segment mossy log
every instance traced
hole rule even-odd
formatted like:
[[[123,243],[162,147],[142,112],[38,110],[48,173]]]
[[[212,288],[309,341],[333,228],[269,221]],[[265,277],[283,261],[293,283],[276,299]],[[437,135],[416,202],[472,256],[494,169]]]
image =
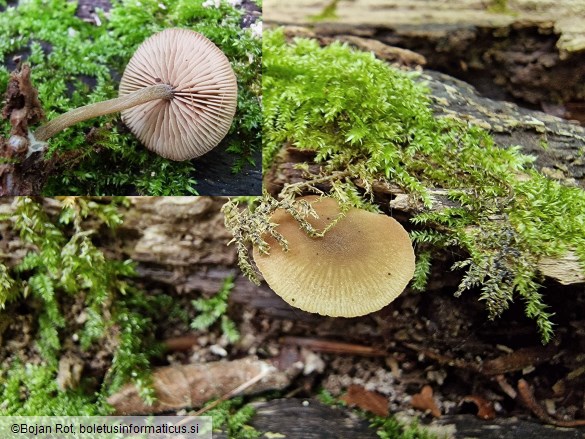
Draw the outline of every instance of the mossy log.
[[[470,82],[486,91],[493,97],[511,96],[535,104],[542,104],[552,109],[552,105],[566,102],[566,106],[554,106],[555,111],[577,118],[582,118],[585,89],[582,79],[585,73],[585,30],[582,25],[585,15],[585,2],[581,0],[558,2],[547,0],[493,0],[489,1],[461,0],[446,2],[431,0],[412,2],[402,2],[398,0],[302,0],[295,2],[283,2],[268,0],[265,8],[264,21],[271,24],[311,26],[316,33],[323,36],[356,36],[377,40],[390,45],[412,50],[424,56],[428,67],[446,72]]]
[[[112,236],[104,228],[97,230],[95,239],[115,257],[131,257],[138,262],[139,280],[151,294],[172,289],[175,295],[193,297],[216,294],[228,274],[237,274],[235,248],[226,245],[232,237],[224,227],[220,209],[226,199],[203,197],[137,197],[131,199],[131,205],[125,213],[125,221]],[[297,334],[319,335],[334,340],[362,341],[400,351],[420,331],[411,327],[414,317],[403,310],[411,306],[419,315],[423,308],[437,309],[436,321],[446,323],[455,320],[466,328],[480,320],[476,309],[469,315],[461,315],[459,310],[472,311],[475,298],[466,296],[456,300],[448,294],[439,295],[407,294],[382,312],[350,321],[323,317],[295,310],[281,300],[264,285],[257,287],[239,274],[234,281],[236,285],[230,297],[230,314],[243,321],[239,323],[242,334],[247,333],[244,314],[251,313],[255,323],[263,326],[262,335],[251,344],[257,345],[263,343],[261,338],[277,330],[287,335],[286,321],[294,322]],[[262,432],[280,432],[290,437],[308,437],[316,423],[333,416],[330,411],[335,410],[340,421],[336,426],[339,435],[330,437],[369,437],[370,431],[364,428],[364,423],[354,417],[348,409],[335,409],[310,401],[308,409],[303,412],[303,421],[298,420],[300,400],[269,402],[257,407],[258,413],[252,424]],[[548,437],[551,428],[532,423],[504,420],[476,423],[471,416],[459,417],[446,416],[440,419],[447,424],[460,422],[461,432],[489,431],[494,425],[503,425],[504,431],[524,432],[518,428],[527,428],[540,433],[533,437]],[[3,222],[0,226],[0,251],[14,258],[22,258],[27,250],[15,247],[10,231]],[[270,423],[270,419],[284,419],[293,412],[297,410],[297,425],[280,423],[278,430]],[[392,326],[398,321],[408,322],[408,327],[415,335],[406,335]],[[446,273],[442,272],[437,281],[429,284],[432,289],[444,284]],[[468,342],[470,330],[461,330],[464,341],[458,339],[457,346]],[[422,336],[416,340],[434,345],[437,341],[430,336]],[[0,206],[0,213],[9,212],[8,199],[4,199]],[[58,200],[46,199],[49,208],[59,209]],[[486,353],[486,345],[478,345],[476,352]],[[509,332],[509,321],[500,320],[501,325]],[[249,346],[244,339],[239,348],[245,351]],[[433,326],[428,327],[433,333],[444,334]],[[285,351],[284,341],[279,340],[280,350]],[[574,339],[568,339],[567,344],[579,345]],[[453,437],[467,437],[462,433]],[[440,300],[444,306],[435,306]],[[264,325],[272,326],[270,332]]]
[[[121,258],[131,258],[138,263],[138,271],[141,282],[150,288],[160,286],[163,290],[171,289],[182,295],[213,295],[219,290],[226,276],[235,274],[235,288],[230,300],[233,305],[262,310],[273,317],[300,320],[309,322],[319,320],[320,317],[294,309],[273,293],[266,284],[256,286],[242,275],[236,265],[237,256],[235,247],[226,245],[233,238],[223,225],[224,220],[220,210],[226,199],[210,197],[133,197],[131,204],[125,213],[125,221],[116,232],[115,237],[99,236],[100,240],[112,255]],[[549,259],[541,261],[540,269],[548,277],[567,284],[577,284],[584,281],[576,259],[569,255],[562,259]],[[389,200],[396,217],[404,221],[416,206],[399,188],[379,185],[375,190],[379,200]],[[276,173],[269,174],[273,184],[300,181],[302,177],[301,173],[293,168],[293,158],[298,151],[285,150],[284,154],[290,161],[281,162]],[[437,263],[426,290],[438,290],[448,286],[455,286],[459,282],[457,273],[448,271],[448,265]],[[15,247],[6,223],[0,229],[0,251],[18,260],[26,254],[27,249]],[[0,213],[10,212],[10,199],[4,198]],[[435,199],[450,202],[440,191],[436,191]],[[56,200],[47,199],[48,203],[59,204]]]
[[[226,245],[233,238],[225,228],[220,208],[226,200],[222,198],[200,197],[172,197],[152,198],[132,197],[132,205],[125,214],[125,221],[118,231],[112,251],[120,252],[138,262],[138,270],[142,281],[150,286],[157,285],[164,289],[171,288],[180,294],[211,296],[219,290],[226,276],[234,273],[236,286],[230,300],[233,306],[258,309],[276,318],[301,320],[308,322],[321,320],[319,316],[293,309],[264,284],[256,286],[242,275],[236,265],[237,257],[235,247]],[[560,259],[541,260],[540,269],[549,278],[565,284],[578,284],[585,281],[577,260],[572,254]],[[396,217],[403,220],[410,215],[417,204],[412,202],[398,188],[382,186],[375,189],[379,200],[389,200]],[[449,271],[448,265],[437,262],[427,287],[429,291],[457,285],[459,281],[457,273]],[[271,174],[277,183],[300,181],[302,174],[293,169],[293,162],[287,161],[279,164],[277,174]],[[437,191],[434,198],[450,203],[444,195]],[[285,151],[285,156],[290,157],[290,151]]]
[[[585,188],[585,129],[577,124],[542,112],[527,110],[508,102],[497,101],[483,97],[470,85],[444,74],[424,70],[418,78],[430,88],[432,109],[437,116],[463,120],[484,129],[490,133],[499,147],[507,148],[519,145],[522,153],[535,157],[534,166],[544,175],[567,186]],[[315,153],[297,150],[293,145],[284,145],[273,166],[265,175],[265,186],[275,196],[288,184],[303,182],[307,174],[298,164],[312,162]],[[378,202],[400,220],[407,221],[409,216],[422,212],[422,207],[414,198],[404,193],[400,187],[380,181],[373,184],[373,191]],[[585,282],[585,277],[575,254],[569,251],[563,258],[544,258],[540,260],[539,267],[541,273],[563,284],[576,284]],[[416,55],[394,50],[380,42],[352,36],[344,39],[361,49],[371,50],[380,58],[394,57],[394,61],[409,64],[416,60]],[[433,211],[455,206],[445,190],[431,188],[430,193],[433,199]],[[333,38],[319,36],[308,28],[291,27],[284,30],[287,37],[301,36],[318,38],[323,44],[328,44]],[[309,174],[318,175],[320,170],[317,164],[309,165]],[[524,175],[520,174],[516,178],[523,179]],[[361,184],[359,180],[353,180],[357,185]]]

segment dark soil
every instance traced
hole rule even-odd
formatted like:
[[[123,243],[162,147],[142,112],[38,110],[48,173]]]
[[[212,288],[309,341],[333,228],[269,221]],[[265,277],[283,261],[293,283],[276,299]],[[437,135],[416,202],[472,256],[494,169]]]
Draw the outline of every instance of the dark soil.
[[[77,16],[85,21],[99,25],[100,23],[99,16],[98,18],[97,13],[98,9],[107,12],[111,9],[111,2],[108,0],[77,0],[78,4],[78,7],[76,11]]]

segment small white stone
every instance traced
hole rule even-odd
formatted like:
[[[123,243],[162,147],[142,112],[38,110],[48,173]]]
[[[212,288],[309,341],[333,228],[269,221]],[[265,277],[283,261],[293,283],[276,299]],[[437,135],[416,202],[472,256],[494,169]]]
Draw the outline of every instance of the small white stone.
[[[216,344],[209,346],[209,348],[210,352],[215,355],[222,357],[226,357],[228,354],[226,350],[222,347]]]

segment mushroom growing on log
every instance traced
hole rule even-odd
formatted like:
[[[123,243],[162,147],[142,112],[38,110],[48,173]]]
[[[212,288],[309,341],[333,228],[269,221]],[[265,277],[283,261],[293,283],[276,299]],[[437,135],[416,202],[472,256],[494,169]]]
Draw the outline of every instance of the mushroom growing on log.
[[[288,241],[290,249],[286,252],[271,235],[265,238],[270,247],[270,254],[264,254],[254,247],[254,260],[269,286],[289,304],[305,311],[338,317],[356,317],[377,311],[393,301],[405,288],[414,275],[415,257],[411,241],[405,229],[393,218],[352,207],[323,237],[311,237],[301,230],[296,220],[288,213],[278,208],[271,221],[278,224],[277,230]],[[333,198],[305,197],[317,214],[319,218],[306,218],[316,230],[324,230],[340,213],[340,207]]]
[[[237,81],[228,59],[219,48],[201,34],[187,29],[167,29],[150,37],[139,47],[130,61],[121,80],[118,98],[81,107],[70,111],[45,124],[32,133],[30,151],[43,150],[47,140],[61,131],[79,122],[95,117],[121,111],[123,120],[147,148],[166,158],[177,161],[191,159],[202,155],[216,147],[229,131],[237,105]]]

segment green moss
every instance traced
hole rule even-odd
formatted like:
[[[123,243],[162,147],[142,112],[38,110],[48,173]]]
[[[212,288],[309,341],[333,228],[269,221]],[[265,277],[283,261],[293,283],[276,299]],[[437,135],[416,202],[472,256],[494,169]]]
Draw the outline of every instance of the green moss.
[[[375,429],[378,436],[382,439],[433,439],[439,436],[427,430],[415,421],[407,423],[399,420],[393,416],[384,417],[375,415],[355,408],[354,411],[359,416],[366,419],[370,422],[370,426]],[[347,407],[344,401],[334,397],[329,391],[321,390],[317,398],[324,404],[335,407]]]
[[[74,391],[63,391],[59,390],[55,376],[55,371],[47,365],[23,364],[16,362],[9,369],[1,368],[0,381],[0,416],[105,416],[110,415],[112,411],[103,398],[84,393],[82,388]]]
[[[230,292],[234,287],[233,276],[228,276],[224,281],[218,293],[209,299],[199,299],[192,301],[193,307],[198,311],[198,315],[191,323],[191,328],[197,330],[205,330],[211,326],[219,320],[222,333],[229,343],[233,343],[237,342],[240,336],[235,324],[226,314]]]
[[[339,0],[331,0],[323,9],[319,14],[309,17],[313,21],[319,21],[334,20],[338,18],[338,16],[336,12]]]
[[[252,427],[247,425],[255,414],[255,410],[253,406],[244,403],[243,397],[236,397],[229,400],[221,402],[213,408],[205,412],[202,416],[211,416],[213,420],[213,427],[214,431],[224,431],[229,438],[255,439],[261,437],[261,433]],[[211,402],[206,405],[215,404]]]
[[[30,351],[33,362],[23,359],[17,360],[17,353],[2,352],[10,357],[0,365],[0,401],[9,401],[8,405],[0,405],[0,415],[107,414],[109,410],[104,398],[130,380],[138,386],[144,398],[152,400],[152,391],[150,387],[150,358],[161,352],[152,331],[152,318],[159,310],[171,306],[165,295],[148,296],[132,285],[130,279],[134,274],[134,265],[129,261],[110,260],[92,241],[93,227],[114,227],[122,221],[117,209],[124,199],[103,200],[97,201],[71,197],[63,199],[59,212],[30,198],[17,198],[14,212],[4,218],[20,236],[20,246],[29,250],[23,259],[14,265],[12,258],[4,257],[0,264],[0,321],[11,319],[14,301],[29,310],[32,319]],[[56,382],[60,358],[71,350],[71,345],[64,341],[69,340],[75,333],[79,344],[76,348],[85,351],[101,346],[112,350],[112,361],[102,384],[83,382],[73,390],[58,390]],[[85,319],[81,322],[69,315],[69,308],[81,306]]]
[[[510,13],[509,5],[507,0],[491,0],[487,8],[488,11],[496,13],[501,13],[503,14]]]
[[[514,298],[524,300],[527,315],[535,319],[544,342],[552,336],[552,322],[538,285],[537,261],[544,256],[563,256],[568,250],[576,251],[585,271],[585,193],[582,189],[564,186],[547,178],[532,168],[533,157],[522,154],[519,147],[499,148],[485,130],[453,118],[438,118],[433,115],[426,87],[415,79],[414,74],[393,69],[369,53],[357,52],[338,42],[322,49],[315,40],[299,39],[287,44],[281,30],[265,33],[263,49],[264,121],[263,140],[265,169],[269,168],[283,144],[289,142],[299,149],[313,151],[323,173],[311,177],[315,183],[326,181],[332,185],[331,195],[339,199],[342,205],[359,205],[368,199],[359,200],[361,189],[356,187],[353,179],[360,178],[367,192],[375,181],[383,180],[396,184],[420,201],[422,212],[411,220],[416,229],[411,233],[418,252],[416,288],[423,289],[425,276],[431,268],[430,251],[452,247],[464,249],[466,254],[453,268],[465,270],[458,292],[477,287],[492,319],[499,316]],[[434,210],[433,189],[445,190],[455,206]],[[256,215],[254,221],[265,225],[269,216]],[[262,245],[261,236],[256,234],[249,241],[256,245]],[[295,190],[308,189],[315,185],[310,183]],[[268,230],[256,224],[254,229],[262,232]],[[246,230],[240,229],[240,237],[246,238]],[[263,209],[260,214],[270,213],[270,209]]]
[[[0,61],[31,49],[27,61],[33,65],[32,77],[48,119],[79,106],[115,97],[120,74],[139,44],[152,34],[169,27],[182,27],[201,32],[219,46],[229,58],[238,78],[238,109],[230,132],[221,145],[233,154],[232,172],[240,172],[245,164],[253,163],[253,155],[260,147],[261,125],[260,95],[261,91],[260,72],[261,43],[249,30],[240,28],[241,12],[223,2],[220,8],[202,8],[202,0],[157,0],[116,0],[108,17],[101,13],[102,26],[94,26],[74,16],[77,4],[66,0],[30,0],[0,14]],[[45,194],[114,194],[135,193],[153,195],[197,194],[197,161],[175,162],[163,159],[145,149],[121,124],[116,114],[78,124],[50,140],[50,152],[63,154],[45,189]],[[0,68],[0,90],[5,90],[9,74],[3,64]],[[0,122],[0,134],[9,132],[8,121]],[[88,139],[86,135],[92,127],[98,128]]]

